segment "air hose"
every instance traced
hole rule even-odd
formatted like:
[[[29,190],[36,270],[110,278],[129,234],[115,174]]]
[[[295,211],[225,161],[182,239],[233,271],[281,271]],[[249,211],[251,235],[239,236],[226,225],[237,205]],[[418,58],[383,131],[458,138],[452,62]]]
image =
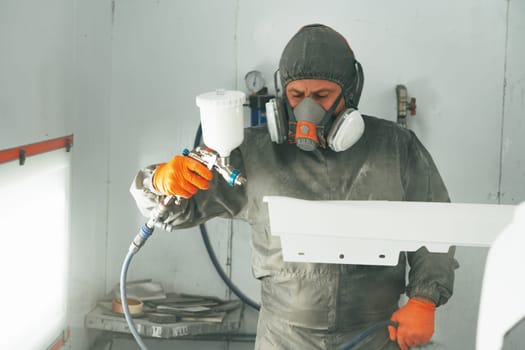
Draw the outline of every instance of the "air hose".
[[[127,272],[132,259],[135,254],[142,246],[148,238],[152,235],[154,228],[152,228],[146,223],[141,228],[140,232],[136,236],[130,246],[122,266],[120,278],[120,286],[121,302],[128,327],[134,338],[141,350],[148,350],[147,346],[146,346],[136,328],[129,310],[126,287]]]
[[[223,281],[234,294],[242,301],[254,309],[259,311],[260,305],[251,299],[243,293],[240,289],[236,287],[228,276],[223,269],[220,263],[217,258],[210,241],[205,224],[200,224],[199,227],[201,234],[202,239],[209,257],[216,271]],[[202,128],[200,123],[195,136],[194,144],[194,148],[200,145],[202,134]]]
[[[202,238],[208,254],[217,272],[221,278],[224,282],[235,295],[245,303],[254,309],[258,311],[260,309],[260,305],[255,302],[248,297],[241,291],[235,286],[231,280],[224,271],[214,252],[213,248],[210,242],[205,225],[201,223],[199,226],[201,233]]]
[[[363,340],[370,335],[385,327],[390,326],[392,326],[397,327],[398,323],[390,320],[386,320],[388,321],[383,321],[376,324],[366,329],[362,332],[360,333],[349,342],[343,345],[340,349],[341,350],[348,350],[352,349]]]
[[[128,324],[128,327],[134,338],[137,343],[142,350],[148,350],[148,349],[142,339],[135,326],[130,314],[129,309],[127,296],[125,288],[126,278],[128,268],[132,258],[134,254],[129,251],[125,258],[121,272],[120,281],[120,286],[121,300],[124,312],[125,317]]]

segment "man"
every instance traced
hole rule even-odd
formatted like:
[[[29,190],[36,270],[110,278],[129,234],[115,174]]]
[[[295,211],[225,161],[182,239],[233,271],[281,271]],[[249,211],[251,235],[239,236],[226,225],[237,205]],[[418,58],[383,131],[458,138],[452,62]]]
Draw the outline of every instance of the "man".
[[[346,40],[330,27],[315,24],[303,27],[288,43],[281,57],[279,68],[284,95],[277,109],[276,124],[281,120],[285,130],[273,130],[272,140],[265,126],[246,129],[244,143],[231,154],[231,162],[249,179],[245,186],[232,188],[197,161],[183,156],[175,156],[170,162],[140,170],[130,190],[145,215],[156,206],[162,195],[178,195],[185,198],[180,206],[173,206],[166,222],[181,228],[193,226],[217,216],[246,220],[252,228],[252,266],[255,277],[261,280],[262,296],[256,343],[256,349],[336,349],[376,323],[390,319],[398,323],[397,328],[391,327],[378,331],[362,341],[356,349],[406,349],[429,341],[434,331],[434,309],[447,301],[452,294],[454,271],[457,266],[452,250],[447,254],[433,254],[422,248],[416,252],[401,254],[398,266],[341,265],[283,262],[279,240],[270,234],[267,208],[261,199],[266,195],[286,196],[310,200],[368,200],[449,201],[447,191],[430,155],[412,132],[386,120],[360,115],[357,108],[363,81],[362,70]],[[399,296],[406,291],[409,302],[399,309]],[[405,285],[405,271],[407,260],[410,264],[409,283]]]

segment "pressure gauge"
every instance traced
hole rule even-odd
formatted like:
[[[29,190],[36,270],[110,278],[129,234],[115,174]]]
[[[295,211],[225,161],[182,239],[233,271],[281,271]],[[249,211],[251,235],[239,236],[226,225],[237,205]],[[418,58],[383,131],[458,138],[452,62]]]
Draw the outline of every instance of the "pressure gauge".
[[[263,76],[261,72],[259,71],[253,70],[248,72],[245,76],[245,80],[247,89],[251,91],[252,93],[256,93],[262,89],[265,85],[265,81]]]

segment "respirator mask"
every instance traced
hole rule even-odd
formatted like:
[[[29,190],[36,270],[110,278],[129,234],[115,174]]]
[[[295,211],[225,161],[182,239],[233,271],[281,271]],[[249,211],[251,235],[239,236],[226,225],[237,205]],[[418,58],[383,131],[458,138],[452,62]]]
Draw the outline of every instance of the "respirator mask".
[[[346,107],[338,114],[334,115],[335,110],[343,97],[343,92],[336,99],[330,108],[326,112],[312,97],[306,97],[292,109],[285,96],[272,99],[266,103],[267,126],[272,141],[280,144],[287,140],[302,150],[307,151],[312,151],[319,147],[324,148],[328,147],[332,150],[338,152],[347,150],[358,141],[364,132],[364,122],[362,116],[356,108]],[[277,81],[277,71],[274,79]],[[279,91],[276,82],[276,91]]]
[[[343,36],[331,28],[320,24],[306,25],[298,31],[287,44],[281,56],[278,69],[274,75],[274,82],[276,94],[275,98],[266,103],[267,126],[272,141],[279,144],[287,141],[298,146],[301,150],[312,151],[318,148],[328,148],[337,152],[347,150],[361,138],[365,128],[363,118],[357,109],[364,81],[364,75],[361,65],[355,58],[352,50]],[[281,95],[279,85],[285,88],[290,82],[304,79],[327,80],[335,83],[341,87],[341,93],[327,111],[313,99],[307,96],[292,109],[284,91]],[[345,107],[335,116],[334,112],[343,98]]]

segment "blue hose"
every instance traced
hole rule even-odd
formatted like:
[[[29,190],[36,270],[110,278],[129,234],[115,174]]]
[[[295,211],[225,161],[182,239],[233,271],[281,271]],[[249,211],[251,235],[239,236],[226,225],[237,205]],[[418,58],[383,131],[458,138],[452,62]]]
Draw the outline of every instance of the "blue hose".
[[[245,294],[237,287],[235,286],[233,282],[226,273],[222,267],[215,253],[212,245],[211,245],[209,237],[205,224],[204,223],[199,225],[200,230],[202,239],[209,257],[216,271],[220,277],[230,290],[243,302],[257,311],[261,310],[260,309],[260,305],[254,301]],[[195,136],[194,143],[194,147],[197,147],[200,143],[202,136],[202,127],[200,123]]]
[[[260,310],[260,305],[248,297],[237,287],[233,283],[221,266],[210,242],[209,236],[206,228],[204,224],[199,224],[202,239],[208,254],[213,265],[220,277],[223,281],[228,287],[238,298],[249,306],[258,311]]]
[[[132,319],[131,315],[129,311],[126,289],[126,278],[128,269],[132,258],[135,252],[132,251],[128,251],[122,266],[120,278],[120,287],[121,301],[123,308],[125,317],[130,331],[135,339],[141,350],[148,350],[147,346],[146,346],[136,328]]]
[[[383,321],[376,324],[366,329],[362,332],[359,334],[349,342],[343,345],[340,349],[341,350],[349,350],[353,348],[364,339],[370,335],[383,328],[388,326],[392,326],[397,327],[397,322],[392,321],[390,320],[386,320],[388,321]]]

